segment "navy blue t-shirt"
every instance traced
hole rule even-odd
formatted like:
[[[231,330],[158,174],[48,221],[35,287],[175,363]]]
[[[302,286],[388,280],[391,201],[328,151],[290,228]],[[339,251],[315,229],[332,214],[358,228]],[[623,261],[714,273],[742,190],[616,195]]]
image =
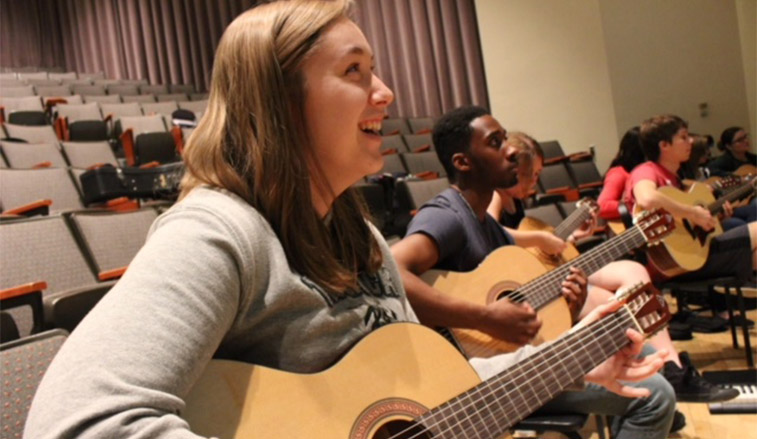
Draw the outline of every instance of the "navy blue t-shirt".
[[[464,198],[456,189],[448,188],[421,207],[408,226],[406,236],[416,233],[423,233],[435,241],[439,251],[439,260],[434,268],[438,269],[465,272],[475,269],[491,252],[500,247],[514,244],[514,240],[493,217],[487,214],[483,223],[479,221]]]

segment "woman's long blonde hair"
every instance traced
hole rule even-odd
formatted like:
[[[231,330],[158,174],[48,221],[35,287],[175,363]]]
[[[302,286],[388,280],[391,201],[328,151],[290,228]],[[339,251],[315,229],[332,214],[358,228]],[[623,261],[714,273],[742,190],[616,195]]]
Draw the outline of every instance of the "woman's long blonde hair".
[[[341,292],[357,286],[357,271],[376,272],[382,263],[381,252],[364,219],[365,209],[362,200],[349,189],[335,200],[327,224],[316,214],[311,197],[309,160],[314,159],[307,134],[304,107],[306,89],[301,67],[304,60],[318,47],[320,36],[333,23],[348,16],[350,0],[323,1],[295,0],[261,5],[241,14],[226,29],[216,50],[207,110],[188,142],[183,156],[187,170],[182,183],[182,198],[197,186],[206,184],[227,189],[246,200],[267,219],[278,236],[293,269],[331,291]]]

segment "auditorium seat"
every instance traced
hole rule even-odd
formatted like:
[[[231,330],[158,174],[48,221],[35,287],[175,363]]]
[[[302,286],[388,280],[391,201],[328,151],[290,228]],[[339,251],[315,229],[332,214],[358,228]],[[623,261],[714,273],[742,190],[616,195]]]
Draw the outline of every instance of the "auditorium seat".
[[[173,101],[163,101],[165,102],[145,103],[141,104],[142,111],[144,115],[160,114],[161,115],[171,115],[175,111],[179,109],[177,102]]]
[[[172,93],[168,94],[156,94],[156,98],[158,102],[172,101],[175,102],[182,102],[189,101],[189,96],[185,93]]]
[[[189,101],[177,102],[179,109],[183,109],[191,111],[197,113],[204,113],[206,110],[208,104],[208,100],[199,100],[197,101]]]
[[[150,227],[158,215],[156,210],[148,207],[137,210],[125,212],[73,212],[70,217],[75,235],[83,245],[84,254],[94,263],[95,272],[103,281],[120,276],[119,272],[127,267],[131,261],[144,244]]]
[[[58,215],[22,219],[0,222],[0,237],[5,251],[0,253],[0,290],[42,281],[46,284],[42,294],[45,327],[62,327],[70,330],[114,283],[112,282],[100,282],[95,275],[90,264],[81,250],[64,216]],[[33,326],[30,309],[10,309],[22,336],[30,333]],[[71,313],[56,314],[55,307],[64,303],[71,305],[68,309]],[[89,302],[88,307],[80,308],[81,301]]]
[[[98,85],[72,85],[71,87],[74,94],[85,95],[90,95],[88,96],[97,95],[107,95],[106,90],[104,85]]]
[[[5,405],[0,422],[0,426],[3,438],[18,438],[22,437],[25,422],[36,390],[52,360],[67,337],[67,332],[60,330],[51,330],[28,337],[0,344],[0,362],[3,366],[2,371],[3,388]]]
[[[127,161],[127,165],[132,166],[140,165],[156,161],[160,163],[167,163],[180,160],[174,138],[168,130],[163,117],[159,114],[136,117],[122,117],[117,123],[116,131],[122,129],[120,136],[122,148]]]
[[[403,138],[410,152],[435,151],[433,144],[431,133],[423,133],[421,134],[411,134],[403,135]]]
[[[168,86],[169,90],[169,93],[182,93],[188,95],[195,93],[195,89],[194,85],[190,84],[172,84]]]
[[[89,103],[96,102],[101,104],[108,103],[121,103],[122,101],[121,96],[116,94],[112,94],[110,95],[83,95],[84,103]]]
[[[163,84],[155,84],[149,85],[145,84],[140,86],[140,94],[151,94],[155,95],[162,94],[167,94],[169,93],[167,85]]]
[[[430,133],[433,128],[434,123],[434,119],[430,117],[411,117],[406,119],[412,133],[417,134],[426,133]]]
[[[60,80],[60,81],[65,80],[73,80],[78,79],[77,73],[73,71],[68,71],[70,72],[61,72],[63,73],[55,72],[50,72],[48,75],[49,79]]]
[[[62,142],[62,148],[72,168],[80,168],[85,169],[97,165],[109,164],[118,167],[119,163],[110,145],[107,141],[96,141],[92,142]],[[76,181],[78,184],[78,177]]]
[[[27,85],[26,86],[8,87],[3,87],[0,91],[0,95],[4,97],[19,97],[36,96],[35,91],[33,86]]]
[[[151,94],[140,94],[142,95],[132,96],[128,95],[126,96],[122,96],[122,101],[125,103],[135,102],[136,103],[151,103],[156,102],[155,95]]]
[[[79,79],[88,79],[93,81],[98,79],[102,79],[106,78],[104,72],[100,71],[100,72],[89,73],[79,72],[78,75]]]
[[[61,81],[59,80],[47,79],[28,79],[26,82],[27,84],[35,87],[35,89],[38,87],[53,86],[57,86],[61,85]]]
[[[19,72],[17,76],[19,77],[17,78],[23,80],[36,79],[48,79],[48,73],[46,72]]]
[[[410,129],[405,118],[387,118],[382,121],[382,125],[381,132],[384,136],[388,135],[399,134],[411,134]]]
[[[5,131],[9,137],[23,140],[29,143],[49,143],[56,144],[58,139],[52,126],[48,125],[44,126],[26,126],[8,123],[4,124]]]
[[[445,178],[427,180],[417,180],[407,179],[398,181],[397,188],[397,201],[399,206],[409,210],[416,210],[422,206],[425,202],[431,199],[446,189],[450,187],[449,181]]]
[[[0,146],[8,162],[9,168],[24,169],[28,169],[38,167],[46,167],[65,168],[67,164],[57,144],[47,143],[29,143],[13,142],[2,140]]]
[[[407,152],[408,148],[402,138],[402,136],[397,134],[397,135],[382,136],[381,152],[385,154],[390,153],[397,154]]]
[[[62,104],[57,106],[57,117],[55,121],[55,125],[58,135],[61,140],[72,141],[100,141],[108,139],[108,127],[104,119],[98,103],[89,103],[87,104]]]
[[[101,103],[100,106],[103,116],[111,115],[112,120],[115,121],[122,117],[137,116],[143,116],[142,109],[139,103],[135,102],[125,102],[123,103]]]
[[[49,200],[53,203],[48,207],[51,213],[80,209],[84,207],[80,194],[71,176],[66,168],[42,168],[38,169],[0,169],[0,203],[5,213],[9,210],[16,209],[43,200]]]
[[[438,158],[436,152],[432,151],[425,151],[427,152],[409,153],[400,154],[409,173],[415,175],[421,174],[427,172],[431,172],[435,173],[437,177],[446,177],[446,172]]]
[[[109,95],[113,95],[130,96],[139,95],[139,86],[135,84],[112,84],[105,87]]]
[[[93,81],[91,79],[85,78],[83,79],[65,79],[61,80],[62,85],[67,85],[71,86],[76,85],[93,85]]]

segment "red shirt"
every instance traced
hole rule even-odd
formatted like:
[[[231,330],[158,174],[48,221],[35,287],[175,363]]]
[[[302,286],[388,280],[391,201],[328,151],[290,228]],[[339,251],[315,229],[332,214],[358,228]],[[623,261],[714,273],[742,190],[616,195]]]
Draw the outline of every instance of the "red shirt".
[[[623,200],[628,207],[629,212],[633,212],[635,201],[633,191],[633,187],[639,182],[643,180],[649,180],[654,182],[658,188],[665,186],[673,186],[680,189],[681,183],[676,175],[655,162],[647,161],[633,169],[626,183]]]
[[[630,174],[625,169],[623,166],[615,166],[608,170],[604,178],[603,187],[597,201],[599,206],[599,216],[608,220],[617,219],[621,218],[618,209],[619,203],[623,196],[626,182]]]

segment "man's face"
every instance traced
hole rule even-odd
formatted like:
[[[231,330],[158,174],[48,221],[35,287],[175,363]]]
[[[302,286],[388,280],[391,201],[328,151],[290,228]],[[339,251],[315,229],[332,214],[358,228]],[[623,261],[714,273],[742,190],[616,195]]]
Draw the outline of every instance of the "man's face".
[[[470,159],[471,171],[474,176],[474,180],[490,190],[511,187],[517,183],[517,149],[506,144],[507,132],[493,116],[485,115],[473,120],[470,125],[473,130],[470,147],[466,155]]]
[[[671,142],[661,142],[661,157],[663,153],[671,160],[678,163],[683,163],[689,159],[692,147],[692,139],[690,136],[687,128],[684,127],[679,129],[677,133],[673,137]]]

